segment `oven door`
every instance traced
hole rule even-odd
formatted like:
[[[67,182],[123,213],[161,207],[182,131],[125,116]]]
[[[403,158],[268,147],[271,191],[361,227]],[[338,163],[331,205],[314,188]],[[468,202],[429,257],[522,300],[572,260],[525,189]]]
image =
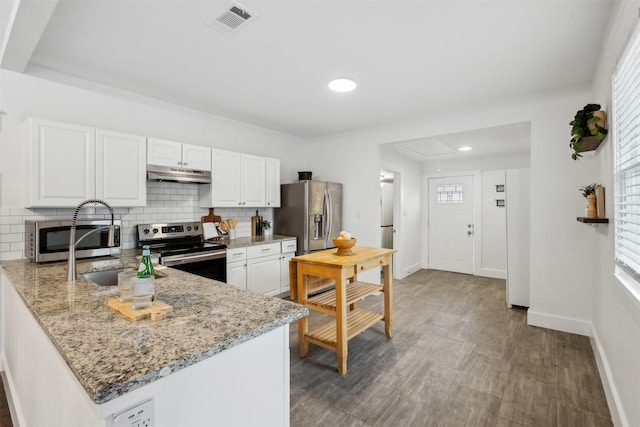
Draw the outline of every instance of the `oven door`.
[[[222,282],[226,282],[226,249],[216,251],[177,255],[161,256],[160,261],[161,265],[181,270],[193,274]]]

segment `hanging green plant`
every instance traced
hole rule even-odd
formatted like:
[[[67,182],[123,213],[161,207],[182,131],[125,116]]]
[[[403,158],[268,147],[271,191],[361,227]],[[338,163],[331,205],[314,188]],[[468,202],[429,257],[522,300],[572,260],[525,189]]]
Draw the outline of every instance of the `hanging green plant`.
[[[574,118],[570,123],[572,127],[571,133],[572,137],[569,147],[575,151],[571,157],[575,160],[582,156],[580,152],[596,148],[589,148],[583,147],[583,138],[590,136],[596,137],[598,143],[604,139],[607,134],[605,113],[599,109],[602,107],[598,104],[588,104],[582,109],[577,112]]]

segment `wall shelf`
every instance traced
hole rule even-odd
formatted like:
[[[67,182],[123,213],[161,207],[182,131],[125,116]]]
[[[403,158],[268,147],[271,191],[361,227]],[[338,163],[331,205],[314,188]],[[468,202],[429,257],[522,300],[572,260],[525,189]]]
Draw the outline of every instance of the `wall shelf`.
[[[598,224],[608,224],[610,219],[606,218],[593,218],[581,217],[577,217],[577,221],[591,225],[597,228]]]

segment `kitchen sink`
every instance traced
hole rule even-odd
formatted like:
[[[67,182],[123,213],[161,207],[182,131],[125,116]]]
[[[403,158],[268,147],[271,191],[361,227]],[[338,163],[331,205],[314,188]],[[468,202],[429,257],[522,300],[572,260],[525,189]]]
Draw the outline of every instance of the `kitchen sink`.
[[[101,286],[116,286],[118,282],[118,274],[125,269],[117,269],[113,270],[109,270],[92,272],[81,275],[87,279]]]
[[[118,280],[118,274],[126,269],[122,268],[118,269],[99,271],[82,274],[84,278],[93,282],[100,286],[117,286]],[[166,273],[162,274],[156,272],[155,279],[161,278],[166,276]]]

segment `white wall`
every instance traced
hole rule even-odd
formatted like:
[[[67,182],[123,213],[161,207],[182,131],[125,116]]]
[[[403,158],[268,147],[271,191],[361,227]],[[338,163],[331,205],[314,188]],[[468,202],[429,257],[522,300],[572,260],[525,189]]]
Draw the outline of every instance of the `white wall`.
[[[529,279],[530,275],[529,263],[530,255],[530,205],[529,201],[530,183],[530,169],[510,169],[506,171],[505,183],[507,236],[507,302],[509,306],[515,305],[529,307],[530,303],[529,297],[530,285]]]
[[[592,99],[589,88],[581,87],[499,104],[491,105],[389,126],[312,139],[309,148],[317,158],[309,160],[310,167],[320,169],[321,174],[335,174],[345,185],[348,194],[345,198],[345,224],[361,237],[365,236],[363,243],[374,244],[378,242],[379,197],[375,188],[380,168],[379,160],[376,155],[378,145],[391,142],[411,140],[439,135],[523,122],[531,122],[531,256],[530,323],[571,332],[590,334],[590,324],[592,313],[592,293],[589,285],[595,269],[591,263],[576,269],[573,260],[589,258],[594,240],[586,226],[575,219],[584,212],[584,200],[577,189],[593,181],[595,164],[591,154],[587,154],[578,166],[571,158],[568,145],[570,128],[568,124],[577,110]],[[348,163],[358,165],[354,171],[339,167],[336,158],[348,159]],[[359,209],[367,209],[366,217],[356,219],[354,213]]]
[[[479,267],[477,275],[488,277],[492,277],[506,279],[507,265],[506,219],[506,211],[504,206],[497,206],[496,200],[499,199],[505,200],[505,192],[497,192],[496,185],[505,185],[505,170],[498,171],[483,171],[481,174],[481,224],[480,222],[482,240]]]
[[[589,228],[584,231],[592,237],[591,247],[593,251],[582,264],[592,263],[596,266],[593,277],[590,282],[590,289],[593,294],[592,305],[593,315],[594,349],[615,425],[632,426],[640,425],[640,371],[638,365],[640,354],[640,286],[627,287],[614,276],[614,226],[612,222],[607,226],[601,226],[596,229]],[[608,112],[612,112],[611,78],[617,61],[623,50],[627,40],[638,21],[639,0],[630,1],[616,2],[608,28],[608,34],[604,41],[593,86],[593,102],[597,102]],[[613,137],[611,133],[595,153],[595,169],[592,181],[601,183],[606,189],[606,207],[607,215],[613,222]],[[577,167],[590,167],[582,164]],[[608,120],[611,126],[611,116]]]
[[[397,231],[397,252],[395,260],[397,264],[395,271],[398,279],[404,278],[422,267],[421,254],[420,250],[422,237],[421,186],[421,168],[419,163],[382,147],[380,152],[382,169],[395,172],[395,188],[399,195],[400,213],[394,220],[394,227]]]

